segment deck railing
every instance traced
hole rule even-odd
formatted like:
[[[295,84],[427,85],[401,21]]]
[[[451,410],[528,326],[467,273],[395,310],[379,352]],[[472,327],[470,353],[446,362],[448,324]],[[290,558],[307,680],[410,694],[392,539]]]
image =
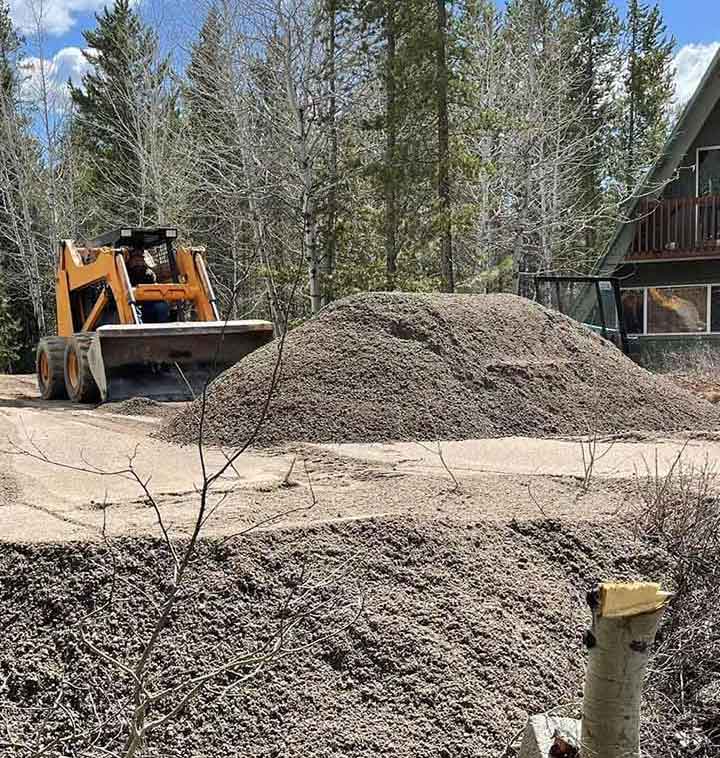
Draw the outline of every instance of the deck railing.
[[[696,254],[700,257],[720,256],[720,196],[713,195],[697,198],[684,198],[644,201],[640,206],[635,224],[636,231],[631,256],[634,260],[661,258],[686,257]]]

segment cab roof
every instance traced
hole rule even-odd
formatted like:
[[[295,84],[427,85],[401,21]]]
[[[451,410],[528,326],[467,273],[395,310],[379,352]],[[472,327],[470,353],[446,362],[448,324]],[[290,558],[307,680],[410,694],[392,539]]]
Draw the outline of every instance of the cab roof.
[[[138,249],[150,249],[177,239],[177,229],[173,227],[138,227],[124,226],[105,233],[87,242],[87,247],[93,248],[102,247],[130,247]]]

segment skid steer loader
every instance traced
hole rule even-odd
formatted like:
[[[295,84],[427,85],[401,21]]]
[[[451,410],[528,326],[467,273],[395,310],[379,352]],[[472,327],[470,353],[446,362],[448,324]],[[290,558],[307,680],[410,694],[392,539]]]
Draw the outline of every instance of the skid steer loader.
[[[169,227],[147,228],[127,227],[110,232],[81,246],[70,240],[61,241],[56,279],[57,335],[42,339],[38,345],[36,362],[39,390],[44,399],[68,398],[75,403],[92,403],[143,396],[161,400],[186,400],[200,393],[207,381],[274,337],[271,323],[259,320],[221,321],[214,293],[200,248],[176,247],[177,231]]]

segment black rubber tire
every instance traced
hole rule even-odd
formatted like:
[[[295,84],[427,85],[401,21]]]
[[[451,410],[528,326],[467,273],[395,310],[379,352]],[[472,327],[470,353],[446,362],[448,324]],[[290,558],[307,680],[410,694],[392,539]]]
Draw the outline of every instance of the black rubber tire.
[[[74,403],[98,403],[100,399],[100,392],[92,375],[88,359],[88,353],[92,340],[92,335],[87,333],[77,333],[67,340],[64,357],[64,381],[68,397]],[[71,366],[74,358],[75,362],[74,381]]]
[[[45,400],[67,399],[64,370],[65,352],[67,340],[63,337],[53,336],[41,339],[36,350],[36,372],[38,387],[41,397]],[[44,361],[46,366],[41,367]]]

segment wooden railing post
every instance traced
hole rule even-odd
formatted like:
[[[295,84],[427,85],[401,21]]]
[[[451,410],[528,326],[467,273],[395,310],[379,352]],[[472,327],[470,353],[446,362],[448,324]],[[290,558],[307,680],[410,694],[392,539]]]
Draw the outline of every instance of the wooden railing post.
[[[628,253],[628,259],[642,260],[684,257],[694,254],[705,253],[705,257],[720,257],[720,194],[698,198],[692,197],[655,200],[641,200],[636,210],[636,217],[633,222],[635,231],[631,248]]]

